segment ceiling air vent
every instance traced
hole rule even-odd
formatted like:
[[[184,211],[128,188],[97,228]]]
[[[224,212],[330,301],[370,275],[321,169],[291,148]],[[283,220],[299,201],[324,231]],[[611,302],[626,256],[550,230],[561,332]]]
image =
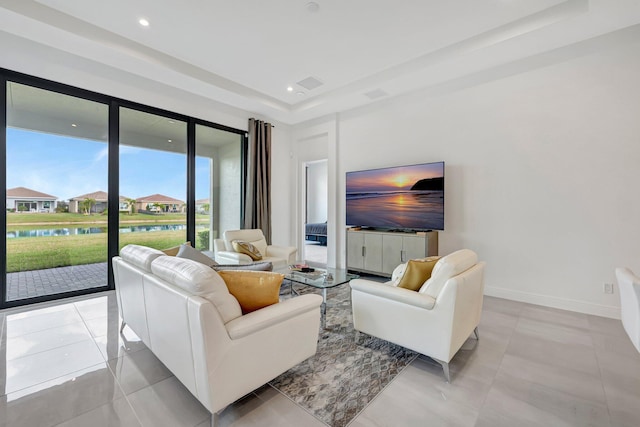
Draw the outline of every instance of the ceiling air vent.
[[[312,90],[324,84],[319,80],[313,77],[308,77],[300,81],[296,84],[308,90]]]
[[[389,95],[388,93],[383,90],[379,88],[365,93],[363,94],[372,100],[387,96]]]

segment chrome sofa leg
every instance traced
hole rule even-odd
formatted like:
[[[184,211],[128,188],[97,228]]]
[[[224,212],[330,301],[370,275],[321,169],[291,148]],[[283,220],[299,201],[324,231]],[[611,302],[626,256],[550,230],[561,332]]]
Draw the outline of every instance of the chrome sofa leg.
[[[474,335],[475,333],[476,340],[479,340],[479,335],[478,328],[477,326],[474,330]]]
[[[217,411],[219,412],[212,413],[211,416],[211,427],[216,427],[220,426],[220,419],[219,415],[221,411]]]
[[[443,372],[447,382],[450,383],[450,376],[449,363],[433,358],[432,359],[439,363],[442,367],[443,368]]]
[[[127,323],[123,320],[122,319],[121,326],[119,331],[121,334],[123,330],[126,324]]]

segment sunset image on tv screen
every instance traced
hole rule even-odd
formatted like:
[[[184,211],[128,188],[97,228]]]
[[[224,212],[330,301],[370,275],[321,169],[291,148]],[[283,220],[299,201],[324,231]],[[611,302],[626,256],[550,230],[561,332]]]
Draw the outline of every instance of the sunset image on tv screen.
[[[346,176],[346,225],[390,229],[415,230],[444,230],[444,162],[432,163],[350,172]]]

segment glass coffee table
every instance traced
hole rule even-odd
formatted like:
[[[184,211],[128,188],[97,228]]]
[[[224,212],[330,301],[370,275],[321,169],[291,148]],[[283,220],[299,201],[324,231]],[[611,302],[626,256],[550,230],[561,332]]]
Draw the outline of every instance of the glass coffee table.
[[[327,289],[342,285],[347,283],[351,280],[359,277],[359,275],[348,273],[348,270],[332,268],[314,268],[314,272],[304,272],[292,270],[288,267],[275,270],[274,271],[285,275],[284,280],[290,283],[291,294],[297,293],[294,288],[294,284],[299,284],[321,289],[323,301],[321,307],[321,316],[322,328],[325,329],[326,315]]]

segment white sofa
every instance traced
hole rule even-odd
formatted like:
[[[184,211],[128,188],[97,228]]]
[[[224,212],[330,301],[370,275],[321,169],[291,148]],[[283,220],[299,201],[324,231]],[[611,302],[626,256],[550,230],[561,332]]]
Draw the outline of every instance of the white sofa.
[[[238,301],[229,292],[220,275],[207,266],[191,260],[167,256],[158,250],[136,245],[126,245],[113,260],[116,291],[123,326],[128,325],[161,361],[212,414],[212,425],[218,413],[231,403],[316,353],[322,298],[317,295],[306,295],[290,299],[243,315]]]
[[[636,349],[640,352],[640,277],[636,276],[629,268],[617,268],[615,271],[618,284],[621,303],[621,320],[623,327],[630,339]]]
[[[294,247],[289,247],[273,245],[268,245],[261,229],[244,229],[242,230],[230,230],[223,232],[223,239],[215,239],[214,244],[214,260],[220,264],[248,264],[254,262],[252,258],[245,254],[239,253],[234,250],[232,242],[236,240],[244,241],[252,244],[259,250],[262,255],[261,261],[272,262],[274,270],[282,269],[288,265],[295,263],[295,257],[298,250]]]
[[[447,381],[450,381],[449,363],[473,331],[478,336],[477,330],[482,310],[484,283],[483,277],[485,263],[477,261],[477,255],[471,250],[463,249],[441,258],[435,265],[430,279],[417,291],[393,286],[392,281],[384,283],[375,282],[363,279],[355,279],[350,282],[352,290],[352,305],[354,328],[358,331],[386,340],[430,357],[441,364]]]

